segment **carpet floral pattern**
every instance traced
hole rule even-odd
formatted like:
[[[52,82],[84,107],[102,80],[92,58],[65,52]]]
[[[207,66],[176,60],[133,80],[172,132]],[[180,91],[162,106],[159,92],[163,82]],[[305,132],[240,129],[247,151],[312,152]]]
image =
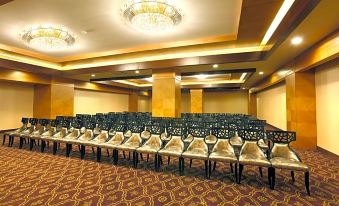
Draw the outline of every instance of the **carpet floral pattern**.
[[[53,155],[50,146],[45,153],[39,153],[39,147],[35,146],[34,151],[29,151],[27,144],[23,149],[18,149],[18,143],[11,148],[4,146],[0,146],[0,205],[8,206],[29,205],[138,205],[263,205],[339,205],[339,157],[314,150],[300,151],[299,153],[304,162],[310,167],[310,174],[311,196],[307,195],[304,185],[303,173],[296,173],[296,182],[292,182],[289,171],[276,170],[276,187],[273,191],[269,189],[267,179],[267,170],[264,170],[264,178],[260,177],[258,169],[254,167],[245,167],[241,184],[237,185],[228,165],[219,162],[209,181],[205,179],[203,162],[193,161],[192,169],[188,167],[188,161],[186,159],[185,176],[179,176],[177,159],[173,159],[168,166],[166,158],[161,172],[154,172],[153,157],[150,157],[149,162],[141,161],[137,169],[133,169],[131,161],[122,158],[122,153],[117,166],[112,165],[111,159],[107,157],[104,150],[101,164],[95,161],[95,156],[88,147],[85,160],[81,160],[76,147],[70,157],[65,157],[65,151],[62,146],[57,155]]]

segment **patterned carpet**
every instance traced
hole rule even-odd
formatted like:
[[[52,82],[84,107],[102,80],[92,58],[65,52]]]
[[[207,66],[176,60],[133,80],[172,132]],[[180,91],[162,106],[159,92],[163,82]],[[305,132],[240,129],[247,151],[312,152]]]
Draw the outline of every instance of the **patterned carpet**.
[[[217,170],[213,172],[211,180],[205,180],[203,163],[199,161],[193,161],[192,168],[188,168],[188,160],[186,160],[186,175],[181,177],[178,175],[177,160],[173,160],[167,167],[167,159],[163,161],[165,165],[162,172],[157,173],[153,171],[153,158],[151,157],[149,162],[141,162],[137,170],[131,167],[132,162],[120,159],[118,166],[113,166],[103,150],[103,158],[101,163],[97,163],[91,150],[87,149],[86,160],[80,160],[78,150],[74,151],[69,158],[65,157],[65,149],[59,150],[57,155],[52,155],[51,147],[44,153],[39,153],[39,147],[35,146],[34,151],[29,151],[27,144],[21,151],[15,142],[13,149],[6,146],[0,146],[0,205],[12,206],[25,205],[139,205],[256,205],[339,205],[339,160],[338,156],[329,155],[316,150],[299,152],[301,157],[311,169],[311,176],[310,180],[312,196],[308,196],[305,191],[303,174],[297,172],[295,184],[291,180],[289,172],[277,170],[276,188],[273,192],[267,185],[267,171],[264,169],[264,178],[260,177],[257,168],[245,167],[243,174],[244,178],[241,185],[235,184],[233,176],[230,172],[229,165],[217,164]]]

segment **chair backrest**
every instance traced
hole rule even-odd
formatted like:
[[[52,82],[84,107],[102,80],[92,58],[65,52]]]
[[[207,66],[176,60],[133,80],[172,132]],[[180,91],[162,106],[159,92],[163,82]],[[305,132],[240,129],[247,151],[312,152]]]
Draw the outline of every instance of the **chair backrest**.
[[[264,131],[258,130],[247,129],[243,129],[239,131],[239,136],[243,139],[247,141],[258,141],[259,139],[263,139],[264,137]]]
[[[166,129],[162,126],[158,125],[152,125],[150,131],[151,134],[154,135],[161,135],[165,130]]]
[[[107,131],[109,131],[111,128],[111,123],[106,121],[107,122],[103,122],[99,123],[98,127],[102,130]]]
[[[188,134],[190,134],[194,137],[200,137],[204,138],[209,135],[209,129],[204,127],[189,127],[188,132]]]
[[[38,123],[38,119],[36,118],[29,118],[29,123],[32,125],[36,125]]]
[[[29,118],[27,118],[23,117],[21,120],[22,124],[27,124],[29,120]]]
[[[266,132],[267,138],[270,140],[274,143],[284,143],[288,144],[293,141],[296,141],[296,132],[288,131],[274,131],[270,130]]]
[[[178,136],[182,137],[182,136],[186,135],[186,128],[184,127],[171,126],[167,128],[167,131],[169,135],[174,136]]]
[[[96,124],[92,122],[88,121],[85,121],[83,125],[87,130],[93,130],[95,128]]]
[[[139,133],[140,134],[141,133],[143,129],[142,125],[138,124],[131,124],[133,125],[128,125],[127,128],[129,130],[133,133]]]
[[[235,136],[235,130],[231,130],[226,128],[214,128],[213,132],[213,136],[214,135],[219,139],[229,139]]]

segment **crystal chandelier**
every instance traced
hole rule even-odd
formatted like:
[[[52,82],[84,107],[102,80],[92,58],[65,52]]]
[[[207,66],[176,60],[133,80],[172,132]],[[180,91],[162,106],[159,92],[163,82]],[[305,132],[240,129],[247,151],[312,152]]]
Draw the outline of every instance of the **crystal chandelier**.
[[[42,25],[32,26],[25,29],[19,34],[22,40],[28,45],[33,48],[40,50],[55,51],[64,49],[74,44],[76,38],[74,34],[73,34],[64,27],[60,26],[55,26],[45,24],[47,25]]]
[[[131,25],[135,28],[142,31],[151,32],[165,31],[180,23],[183,16],[180,10],[174,6],[172,0],[127,0],[123,6],[122,11],[122,15],[125,20]]]

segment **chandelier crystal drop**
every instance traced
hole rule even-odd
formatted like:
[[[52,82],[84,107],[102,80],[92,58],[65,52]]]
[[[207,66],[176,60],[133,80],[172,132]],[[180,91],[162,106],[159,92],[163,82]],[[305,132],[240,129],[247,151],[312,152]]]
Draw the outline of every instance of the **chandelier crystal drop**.
[[[39,50],[50,51],[55,51],[64,49],[74,44],[76,39],[75,35],[68,30],[64,27],[60,26],[56,26],[45,24],[46,25],[41,25],[31,26],[26,29],[25,29],[19,34],[21,38],[25,43],[31,47]]]
[[[122,8],[122,15],[126,22],[133,26],[135,28],[142,31],[151,32],[165,31],[170,29],[177,25],[181,22],[183,16],[181,10],[176,7],[173,3],[173,0],[127,0]]]

